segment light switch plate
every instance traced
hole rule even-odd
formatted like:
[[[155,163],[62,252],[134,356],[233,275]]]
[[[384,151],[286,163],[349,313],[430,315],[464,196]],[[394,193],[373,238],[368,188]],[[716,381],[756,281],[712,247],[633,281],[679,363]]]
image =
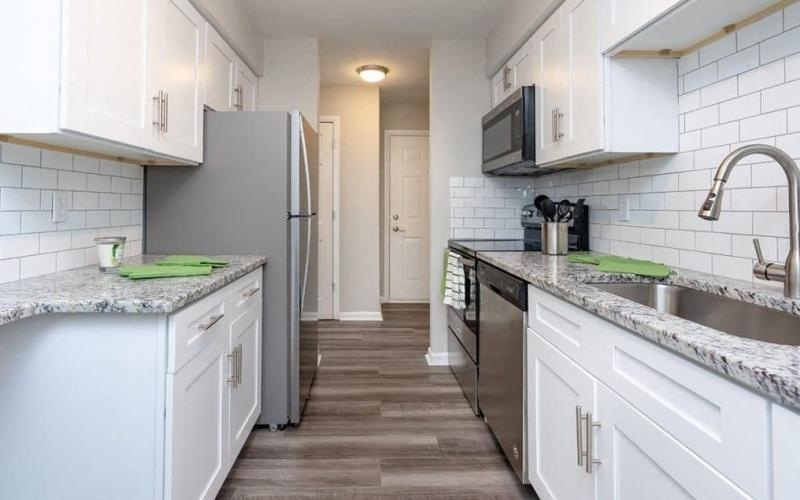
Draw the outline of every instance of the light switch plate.
[[[55,223],[66,222],[68,214],[67,198],[67,194],[62,192],[52,192],[52,207],[51,222]]]
[[[619,199],[619,204],[618,217],[620,222],[630,222],[630,201],[628,197],[623,195]]]

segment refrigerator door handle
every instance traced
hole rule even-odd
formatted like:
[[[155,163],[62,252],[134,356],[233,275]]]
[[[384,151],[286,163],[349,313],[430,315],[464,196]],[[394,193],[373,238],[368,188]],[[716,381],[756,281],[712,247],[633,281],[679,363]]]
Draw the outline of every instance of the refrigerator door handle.
[[[312,218],[316,216],[318,214],[315,212],[313,212],[309,214],[297,214],[287,213],[287,219],[304,218]]]
[[[300,140],[302,148],[304,163],[306,185],[307,207],[310,212],[313,209],[312,204],[312,199],[310,173],[308,158],[308,154],[303,121],[302,116],[299,122]],[[303,310],[303,302],[305,298],[305,294],[308,280],[308,273],[310,264],[311,244],[311,237],[312,235],[311,224],[308,224],[307,229],[306,247],[303,280],[300,299],[301,309],[300,307],[301,315]],[[311,212],[310,217],[316,216],[316,212]]]

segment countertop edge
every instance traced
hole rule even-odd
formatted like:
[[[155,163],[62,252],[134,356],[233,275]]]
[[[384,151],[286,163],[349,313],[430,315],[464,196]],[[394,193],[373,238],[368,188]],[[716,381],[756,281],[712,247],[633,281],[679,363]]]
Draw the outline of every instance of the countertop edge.
[[[755,346],[766,343],[738,338],[698,324],[662,313],[599,289],[578,279],[565,284],[560,284],[544,273],[532,271],[526,273],[517,269],[504,260],[501,254],[489,252],[484,253],[478,252],[477,258],[522,279],[532,285],[556,296],[633,334],[651,341],[747,388],[795,410],[800,410],[800,379],[790,379],[759,362],[757,358],[719,347],[726,341]],[[800,347],[768,344],[769,348],[800,359]],[[615,311],[601,305],[624,300],[624,311],[619,308]],[[675,324],[692,326],[692,332],[675,332]],[[592,269],[586,268],[585,275],[592,274]],[[592,290],[581,290],[585,287]]]
[[[255,260],[234,269],[226,269],[226,272],[216,276],[214,281],[206,283],[191,291],[177,296],[173,300],[141,298],[143,299],[83,298],[77,300],[63,300],[55,299],[23,302],[13,307],[0,308],[0,327],[14,322],[33,317],[48,314],[66,313],[131,314],[169,314],[177,311],[211,294],[253,271],[268,264],[268,256],[247,256]],[[88,266],[74,271],[89,269],[95,266]],[[21,286],[28,280],[19,280]]]

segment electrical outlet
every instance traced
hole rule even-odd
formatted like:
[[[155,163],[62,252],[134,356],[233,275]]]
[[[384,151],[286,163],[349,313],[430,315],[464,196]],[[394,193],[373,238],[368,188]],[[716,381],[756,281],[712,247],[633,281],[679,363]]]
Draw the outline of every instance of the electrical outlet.
[[[618,218],[620,222],[630,222],[630,201],[628,197],[622,194],[619,199]]]
[[[51,222],[55,223],[66,222],[68,214],[67,197],[66,199],[67,194],[62,192],[52,192],[52,207]]]

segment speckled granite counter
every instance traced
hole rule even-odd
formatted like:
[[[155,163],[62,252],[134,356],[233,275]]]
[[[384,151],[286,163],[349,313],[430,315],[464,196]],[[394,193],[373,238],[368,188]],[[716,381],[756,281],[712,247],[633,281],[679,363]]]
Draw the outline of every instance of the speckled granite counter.
[[[633,275],[600,273],[590,266],[568,263],[566,257],[549,257],[537,252],[491,252],[478,254],[478,258],[521,278],[538,287],[702,364],[788,406],[800,409],[800,347],[771,344],[737,337],[658,311],[593,287],[588,282],[653,282]],[[683,286],[764,306],[800,316],[800,300],[784,299],[780,289],[767,289],[757,288],[748,283],[684,270],[677,270],[674,274],[661,282]]]
[[[139,280],[132,280],[115,275],[101,273],[96,266],[54,273],[0,285],[0,326],[25,318],[46,313],[171,313],[221,288],[266,263],[268,258],[261,256],[218,256],[230,262],[229,266],[213,270],[209,276]],[[126,264],[152,263],[158,260],[159,256],[144,256],[125,259]]]

